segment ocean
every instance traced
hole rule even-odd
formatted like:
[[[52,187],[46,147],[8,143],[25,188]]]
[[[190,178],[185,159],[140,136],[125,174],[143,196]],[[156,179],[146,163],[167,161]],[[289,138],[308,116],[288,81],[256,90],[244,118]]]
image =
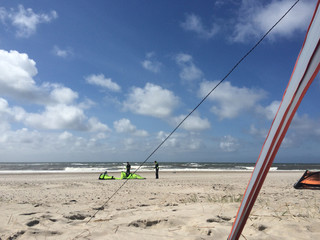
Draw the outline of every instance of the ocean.
[[[107,171],[112,172],[118,172],[125,171],[126,162],[34,162],[30,163],[22,162],[11,163],[5,162],[0,162],[0,174],[13,173],[63,173],[86,172],[103,172]],[[174,172],[189,171],[253,171],[255,163],[223,163],[201,162],[159,162],[160,167],[160,171],[170,171]],[[269,171],[303,171],[305,170],[320,171],[320,164],[283,163],[274,163]],[[131,171],[133,172],[137,170],[140,171],[154,171],[154,166],[153,162],[147,162],[142,167],[140,162],[132,162],[131,165],[132,166]]]

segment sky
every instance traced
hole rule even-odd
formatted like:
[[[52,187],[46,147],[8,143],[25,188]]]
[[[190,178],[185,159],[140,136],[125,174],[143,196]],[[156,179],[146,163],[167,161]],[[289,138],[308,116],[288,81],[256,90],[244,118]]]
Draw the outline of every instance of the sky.
[[[26,1],[2,0],[0,4],[0,162],[102,161],[143,162],[178,124],[292,5],[294,1],[288,0],[238,0],[195,1],[169,0],[154,1],[142,0],[68,0],[30,0]],[[203,103],[152,157],[149,161],[170,162],[256,162],[289,80],[317,1],[301,0],[267,37]],[[317,76],[302,102],[274,162],[320,163],[320,78]]]

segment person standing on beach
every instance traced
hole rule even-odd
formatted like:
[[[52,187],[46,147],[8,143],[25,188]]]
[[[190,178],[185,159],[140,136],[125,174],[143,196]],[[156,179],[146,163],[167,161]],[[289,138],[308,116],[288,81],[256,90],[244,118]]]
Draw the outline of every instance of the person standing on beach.
[[[156,173],[155,171],[156,179],[160,178],[159,177],[159,165],[157,161],[154,161],[155,165],[155,168],[154,166]]]
[[[130,174],[131,166],[129,162],[127,162],[126,169],[126,176],[128,177]]]

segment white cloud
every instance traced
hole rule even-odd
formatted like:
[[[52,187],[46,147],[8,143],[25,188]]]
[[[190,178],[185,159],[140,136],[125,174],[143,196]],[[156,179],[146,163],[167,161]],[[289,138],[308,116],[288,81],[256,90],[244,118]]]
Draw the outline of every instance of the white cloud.
[[[155,58],[155,54],[152,52],[146,54],[146,59],[143,61],[141,63],[144,68],[152,72],[156,73],[160,72],[161,66],[162,68],[162,63],[156,60]]]
[[[314,144],[318,144],[320,137],[320,124],[319,119],[315,119],[311,118],[307,115],[303,115],[301,116],[297,113],[296,113],[290,125],[287,133],[281,145],[282,148],[297,148],[302,147],[304,148],[309,145],[309,146],[313,147]],[[253,125],[251,125],[249,133],[254,136],[258,137],[262,139],[265,139],[271,126],[271,125],[267,126],[268,128],[263,127],[259,128]]]
[[[167,148],[166,149],[170,148],[171,149],[166,151],[175,152],[191,152],[199,149],[203,147],[204,145],[202,138],[195,134],[192,134],[188,133],[186,134],[176,133],[170,137],[164,144],[163,148]],[[157,139],[162,142],[169,134],[162,131],[159,131],[157,135]]]
[[[5,21],[7,17],[7,12],[5,8],[4,7],[0,7],[0,19],[3,24],[5,24]]]
[[[290,126],[295,134],[300,136],[299,139],[306,138],[310,138],[307,140],[311,140],[315,138],[320,138],[320,123],[319,119],[314,119],[310,118],[307,114],[300,116],[300,115],[296,113]]]
[[[22,146],[26,146],[31,147],[36,149],[37,147],[41,146],[41,141],[42,143],[43,138],[39,132],[35,131],[30,131],[30,130],[26,128],[22,128],[15,131],[9,131],[5,132],[6,138],[5,142],[6,148],[15,148],[15,146],[19,146],[20,150],[22,150]]]
[[[146,69],[152,72],[157,73],[160,71],[161,63],[156,61],[151,61],[153,60],[145,59],[147,60],[142,61],[142,66]]]
[[[73,51],[69,48],[65,49],[61,49],[57,46],[54,46],[53,50],[53,54],[59,57],[66,58],[69,56],[73,55]]]
[[[69,88],[64,87],[60,85],[53,85],[55,86],[53,90],[50,93],[51,98],[55,103],[59,103],[70,104],[74,102],[74,100],[78,98],[78,93],[75,92]]]
[[[82,110],[77,108],[73,106],[68,106],[63,104],[59,104],[61,105],[48,106],[43,113],[30,113],[26,119],[26,124],[33,127],[37,129],[71,129],[84,130],[84,126],[82,124],[85,118],[85,116]]]
[[[130,133],[136,136],[148,136],[148,135],[147,131],[143,130],[139,130],[131,123],[129,119],[124,118],[117,121],[116,121],[113,123],[114,127],[118,133]]]
[[[69,88],[64,87],[59,84],[55,84],[45,83],[41,86],[37,86],[37,85],[33,78],[38,72],[35,61],[29,58],[27,54],[14,51],[10,51],[10,52],[0,49],[0,94],[25,102],[39,104],[43,105],[48,104],[63,103],[68,104],[74,101],[78,96],[78,94]]]
[[[190,115],[181,126],[181,128],[182,128],[189,131],[198,131],[205,130],[210,128],[210,123],[208,119],[206,118],[202,119],[201,117],[194,113],[194,115]],[[180,116],[173,118],[174,122],[176,125],[180,123],[185,117],[184,115],[180,115]]]
[[[188,54],[186,54],[180,53],[182,54],[177,54],[176,59],[177,63],[179,64],[183,64],[188,62],[192,62],[192,56]]]
[[[220,84],[218,88],[207,98],[216,104],[211,108],[211,111],[222,119],[227,118],[231,119],[236,117],[241,114],[247,111],[255,109],[258,101],[265,97],[266,93],[262,90],[256,89],[251,89],[244,87],[240,88],[233,86],[227,81]],[[213,87],[217,85],[217,81],[210,82],[208,81],[203,81],[200,86],[199,95],[202,97],[206,96]]]
[[[59,139],[64,140],[68,140],[72,138],[74,136],[69,132],[65,131],[59,135]]]
[[[181,146],[180,143],[183,143],[178,140],[178,136],[177,134],[173,136],[172,136],[166,140],[165,145],[163,146],[168,147],[173,147],[175,148]],[[165,140],[169,134],[164,132],[165,131],[159,131],[157,135],[157,140],[158,138],[161,142]]]
[[[109,147],[102,142],[100,137],[103,137],[103,133],[99,133],[90,138],[84,137],[78,137],[67,131],[62,132],[54,131],[49,131],[41,132],[23,127],[23,128],[15,130],[7,130],[3,132],[0,131],[0,136],[2,159],[6,159],[8,161],[36,161],[34,160],[43,161],[55,161],[58,159],[70,160],[71,156],[81,161],[92,158],[92,152],[98,152]],[[19,154],[17,154],[17,149],[19,149]]]
[[[137,129],[136,128],[134,125],[132,125],[129,119],[120,119],[119,121],[115,121],[114,123],[114,127],[116,130],[116,131],[120,133],[133,132]]]
[[[123,104],[125,109],[133,112],[138,114],[151,116],[161,118],[168,117],[179,103],[179,99],[170,90],[164,89],[160,86],[149,83],[147,83],[144,88],[133,87],[129,94],[127,100]]]
[[[135,137],[136,136],[144,137],[149,135],[147,131],[143,130],[136,130],[134,133]]]
[[[116,83],[111,80],[111,78],[104,78],[106,77],[102,74],[97,75],[93,74],[85,78],[87,82],[87,83],[103,87],[115,92],[119,92],[121,91],[121,87]]]
[[[175,59],[177,63],[181,69],[181,71],[179,75],[182,80],[189,81],[193,81],[201,78],[203,74],[201,70],[198,68],[197,68],[193,62],[192,56],[188,54],[180,53],[179,55],[178,53]]]
[[[264,128],[259,128],[261,129],[256,128],[256,126],[252,124],[250,127],[249,133],[254,136],[261,138],[266,138],[266,137],[268,133],[268,129]]]
[[[271,104],[266,107],[258,106],[257,105],[256,111],[261,114],[265,116],[268,120],[273,120],[278,110],[280,103],[280,101],[273,101]]]
[[[109,127],[105,124],[101,123],[97,118],[93,117],[92,117],[87,121],[89,122],[85,124],[85,129],[86,131],[95,132],[101,132],[111,131]],[[104,133],[100,133],[102,134]]]
[[[7,51],[0,49],[0,92],[3,93],[9,91],[31,91],[35,89],[35,82],[33,78],[37,73],[36,63],[31,59],[29,59],[27,54],[14,51],[7,52]]]
[[[3,23],[7,21],[8,19],[13,26],[17,28],[16,34],[18,37],[22,37],[26,38],[30,36],[35,33],[38,25],[42,23],[48,23],[57,18],[58,16],[56,12],[57,11],[51,11],[51,12],[47,14],[43,13],[34,13],[34,11],[30,8],[25,9],[23,5],[19,5],[17,10],[13,9],[12,9],[8,11],[4,8],[0,8],[0,17]]]
[[[90,118],[87,122],[87,118],[84,113],[82,109],[81,109],[76,106],[70,106],[63,104],[58,104],[51,106],[46,106],[45,111],[41,113],[28,113],[25,118],[24,123],[27,125],[32,127],[36,129],[40,129],[61,130],[65,129],[83,131],[110,131],[107,125],[100,123],[96,118]]]
[[[0,49],[0,95],[7,96],[12,99],[38,105],[44,106],[44,112],[38,109],[36,113],[28,112],[20,107],[10,107],[8,103],[4,98],[0,98],[0,110],[3,114],[1,118],[5,118],[7,126],[3,125],[2,126],[8,128],[8,124],[14,122],[19,122],[37,129],[68,129],[86,131],[105,131],[109,130],[107,126],[101,123],[96,119],[92,118],[88,119],[83,111],[84,106],[90,107],[88,103],[76,105],[75,101],[78,97],[78,93],[71,89],[55,83],[45,83],[38,87],[33,78],[37,73],[36,63],[25,54],[14,51],[8,52]]]
[[[78,104],[78,107],[82,109],[89,109],[93,106],[97,104],[96,103],[90,99],[86,98],[84,98],[86,99],[82,102]]]
[[[18,122],[23,120],[26,114],[26,113],[23,108],[19,107],[16,107],[10,108],[8,103],[5,99],[0,97],[0,121],[3,122]]]
[[[234,138],[233,137],[228,135],[229,136],[224,136],[221,140],[219,145],[222,150],[226,152],[233,152],[237,150],[238,150],[238,149],[240,145],[238,142],[238,140]]]
[[[242,1],[237,22],[238,22],[235,27],[232,40],[238,42],[244,42],[250,39],[260,37],[270,29],[293,4],[294,0],[274,0],[264,6],[261,1],[248,0],[250,1]],[[306,27],[310,20],[315,6],[315,1],[301,1],[290,12],[273,30],[269,36],[290,37],[297,31],[305,31]]]
[[[194,14],[187,14],[186,17],[185,21],[182,23],[181,24],[182,28],[188,31],[196,33],[199,37],[209,39],[207,38],[212,38],[219,30],[219,29],[218,25],[214,24],[211,25],[213,26],[209,29],[206,29],[203,24],[199,16],[198,16]]]

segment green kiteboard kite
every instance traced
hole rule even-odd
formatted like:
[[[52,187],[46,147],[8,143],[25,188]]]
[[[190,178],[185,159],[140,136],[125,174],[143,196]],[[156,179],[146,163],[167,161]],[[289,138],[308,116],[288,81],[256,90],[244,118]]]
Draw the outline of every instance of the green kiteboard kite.
[[[99,177],[99,180],[114,180],[131,179],[146,179],[144,178],[137,174],[133,173],[132,173],[127,176],[125,172],[121,172],[121,177],[119,178],[113,177],[115,176],[109,176],[106,171],[105,173],[101,173]]]

